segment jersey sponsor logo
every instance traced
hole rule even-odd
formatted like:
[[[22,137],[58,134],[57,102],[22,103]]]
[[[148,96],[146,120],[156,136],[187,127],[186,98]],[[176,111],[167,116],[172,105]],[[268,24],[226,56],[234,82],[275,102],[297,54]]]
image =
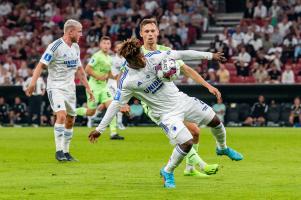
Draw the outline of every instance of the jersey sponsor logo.
[[[146,75],[146,78],[150,78],[150,75]]]
[[[51,61],[52,57],[52,55],[51,55],[47,53],[46,53],[44,57],[44,60],[48,62]]]
[[[163,82],[158,78],[143,91],[146,93],[152,92],[150,93],[154,94],[163,86]]]
[[[138,81],[137,86],[139,87],[142,83],[143,82]]]
[[[78,59],[74,60],[63,61],[65,62],[63,63],[67,65],[67,68],[72,68],[77,66],[78,64]]]

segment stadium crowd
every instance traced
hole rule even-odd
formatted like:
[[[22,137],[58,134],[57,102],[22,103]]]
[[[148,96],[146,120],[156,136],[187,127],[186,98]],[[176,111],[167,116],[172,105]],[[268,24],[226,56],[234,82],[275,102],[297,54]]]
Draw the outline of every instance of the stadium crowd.
[[[160,39],[159,43],[169,46],[175,49],[185,49],[188,45],[193,43],[196,39],[201,37],[201,33],[207,30],[210,22],[214,21],[214,6],[211,0],[192,0],[186,1],[182,0],[176,1],[152,0],[138,1],[140,0],[106,1],[101,1],[93,0],[81,1],[77,0],[71,1],[57,1],[43,0],[21,1],[10,1],[2,0],[0,6],[0,85],[20,85],[30,76],[30,72],[35,66],[47,45],[62,35],[62,27],[65,20],[71,18],[80,20],[83,25],[83,36],[80,43],[83,64],[87,63],[88,58],[98,49],[98,42],[101,36],[110,36],[113,44],[117,39],[121,41],[133,36],[139,37],[139,24],[141,19],[155,16],[160,23]]]
[[[257,83],[264,84],[268,83],[272,84],[276,83],[293,84],[301,81],[301,0],[259,0],[257,1],[247,0],[245,11],[239,25],[234,28],[225,27],[222,34],[217,35],[211,44],[209,51],[215,52],[218,51],[223,51],[228,59],[228,63],[219,65],[209,65],[205,63],[198,68],[200,73],[204,74],[211,83]]]
[[[160,34],[159,43],[175,49],[185,49],[202,37],[202,33],[207,32],[210,25],[215,23],[215,8],[214,1],[208,0],[179,0],[175,1],[155,0],[127,0],[112,2],[92,0],[82,1],[52,1],[48,0],[14,1],[1,0],[0,8],[0,85],[25,85],[40,57],[48,44],[62,35],[62,27],[65,20],[69,18],[79,19],[83,25],[83,36],[80,43],[82,61],[85,66],[92,54],[97,51],[99,38],[103,36],[110,36],[112,42],[134,36],[139,37],[139,23],[142,19],[155,16],[159,23]],[[264,1],[247,1],[246,10],[239,26],[234,28],[225,27],[223,33],[216,36],[208,51],[214,52],[223,51],[228,59],[228,63],[204,62],[194,68],[211,84],[222,83],[280,83],[289,84],[301,81],[301,0],[266,0]],[[276,107],[278,111],[278,120],[282,119],[284,123],[293,125],[301,122],[300,99],[296,98],[293,104],[286,105],[278,108],[272,102],[268,109],[262,106],[262,102],[247,108],[242,105],[236,106],[232,104],[225,106],[221,101],[213,106],[221,119],[230,122],[244,122],[244,125],[259,125],[266,124],[270,120],[268,111]],[[0,97],[0,124],[17,124],[32,123],[42,125],[48,125],[53,123],[52,111],[49,105],[43,101],[41,110],[37,110],[36,114],[26,108],[26,105],[19,97],[15,97],[14,104],[8,105],[4,97]],[[134,100],[132,104],[132,112],[123,122],[137,125],[137,121],[145,121],[139,102]],[[193,83],[184,78],[177,83]],[[287,109],[281,118],[280,113],[282,108]],[[256,112],[260,112],[264,120],[258,118]],[[246,110],[243,115],[239,114],[240,110]],[[43,75],[44,80],[47,74],[46,69]]]

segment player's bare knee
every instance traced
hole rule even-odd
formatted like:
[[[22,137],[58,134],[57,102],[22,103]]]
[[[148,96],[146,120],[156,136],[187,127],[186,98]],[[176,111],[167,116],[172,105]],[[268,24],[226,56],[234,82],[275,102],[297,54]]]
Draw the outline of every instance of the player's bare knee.
[[[74,121],[75,118],[73,116],[69,116],[67,115],[65,122],[65,126],[67,129],[71,129],[73,127]]]
[[[179,145],[182,150],[187,153],[191,150],[193,143],[193,139],[192,139],[188,140],[188,141],[184,143]]]
[[[60,111],[56,113],[56,123],[63,124],[65,123],[66,119],[66,112]]]
[[[89,116],[93,116],[95,114],[96,110],[97,109],[87,109],[86,115]]]
[[[206,126],[208,126],[212,128],[213,128],[221,124],[221,122],[217,115],[215,115],[213,119],[212,118],[211,122],[208,122],[210,123]]]

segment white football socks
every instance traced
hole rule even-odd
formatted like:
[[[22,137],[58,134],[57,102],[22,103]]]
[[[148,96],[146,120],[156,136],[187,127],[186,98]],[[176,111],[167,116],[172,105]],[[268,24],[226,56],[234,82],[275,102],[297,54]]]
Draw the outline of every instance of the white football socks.
[[[220,123],[219,125],[213,128],[211,128],[211,131],[214,136],[216,140],[217,146],[220,149],[225,149],[227,148],[226,141],[226,131],[224,126],[223,123]]]
[[[73,128],[71,129],[65,129],[64,132],[64,136],[63,151],[64,153],[68,153],[69,152],[69,148],[73,134]]]
[[[183,151],[181,149],[178,145],[176,145],[168,162],[164,169],[165,172],[169,173],[173,173],[176,167],[180,164],[187,154]]]
[[[64,132],[64,124],[59,124],[55,123],[54,128],[54,135],[55,139],[56,151],[61,151],[63,150],[63,146]]]

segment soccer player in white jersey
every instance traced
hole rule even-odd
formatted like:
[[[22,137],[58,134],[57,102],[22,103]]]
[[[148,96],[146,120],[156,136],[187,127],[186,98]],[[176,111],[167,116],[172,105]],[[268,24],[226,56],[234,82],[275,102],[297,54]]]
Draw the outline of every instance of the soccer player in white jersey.
[[[199,125],[206,125],[210,127],[212,132],[215,137],[217,144],[216,151],[218,155],[226,155],[230,157],[235,157],[235,161],[243,159],[242,155],[226,145],[226,131],[222,123],[216,115],[212,108],[203,102],[195,98],[190,97],[184,93],[179,91],[175,84],[166,84],[159,79],[156,74],[156,67],[160,64],[163,59],[169,58],[177,60],[182,59],[190,60],[195,59],[214,59],[219,61],[223,59],[222,54],[218,53],[214,54],[207,52],[201,52],[189,50],[185,51],[170,51],[158,52],[145,57],[141,50],[141,45],[139,40],[135,38],[131,38],[124,42],[119,54],[127,60],[127,67],[120,80],[115,98],[109,107],[104,117],[98,127],[90,133],[89,138],[93,143],[103,132],[108,124],[119,110],[120,106],[128,102],[133,96],[145,102],[152,110],[152,116],[158,119],[158,125],[162,127],[172,143],[176,145],[168,162],[159,172],[164,179],[164,187],[171,188],[175,188],[174,174],[174,170],[182,161],[187,154],[191,150],[193,143],[193,138],[191,134],[184,124],[184,120],[195,123]],[[219,98],[221,98],[219,91],[214,93]]]
[[[79,40],[82,35],[82,25],[76,20],[68,19],[64,25],[64,36],[49,44],[36,67],[33,73],[32,80],[26,91],[27,96],[31,96],[35,89],[37,81],[42,72],[43,68],[48,68],[47,86],[47,91],[50,104],[56,116],[56,121],[54,127],[54,132],[56,149],[55,158],[59,161],[74,161],[77,160],[70,155],[69,148],[73,133],[74,120],[76,115],[75,111],[76,107],[76,91],[74,79],[76,73],[93,100],[94,98],[87,81],[85,73],[80,60],[80,51],[78,43]]]
[[[114,44],[114,49],[115,53],[116,54],[112,55],[112,60],[111,75],[109,79],[108,80],[108,89],[112,96],[116,96],[115,95],[117,91],[117,80],[116,80],[118,76],[121,72],[121,68],[124,63],[125,63],[125,59],[119,55],[117,53],[121,47],[122,43],[121,41],[116,41]],[[122,116],[123,116],[122,112],[118,112],[117,115],[117,124],[118,128],[122,130],[125,129],[125,128],[122,122]]]
[[[197,124],[186,121],[184,121],[185,126],[186,126],[193,136],[194,140],[193,147],[186,157],[186,167],[184,171],[184,176],[190,176],[205,177],[212,174],[216,173],[218,169],[218,164],[208,164],[198,155],[199,139],[200,130]],[[154,53],[159,50],[160,51],[164,51],[171,50],[171,48],[161,45],[157,44],[159,33],[158,25],[156,20],[152,18],[148,19],[144,19],[140,24],[140,35],[143,40],[142,50],[146,56],[147,53]],[[199,83],[205,87],[209,90],[218,90],[205,81],[197,72],[187,65],[181,60],[175,61],[180,65],[182,73],[187,77],[192,79]],[[154,118],[151,115],[152,111],[142,102],[141,102],[143,106],[145,113],[156,123]],[[195,167],[197,164],[204,173],[199,172]]]

